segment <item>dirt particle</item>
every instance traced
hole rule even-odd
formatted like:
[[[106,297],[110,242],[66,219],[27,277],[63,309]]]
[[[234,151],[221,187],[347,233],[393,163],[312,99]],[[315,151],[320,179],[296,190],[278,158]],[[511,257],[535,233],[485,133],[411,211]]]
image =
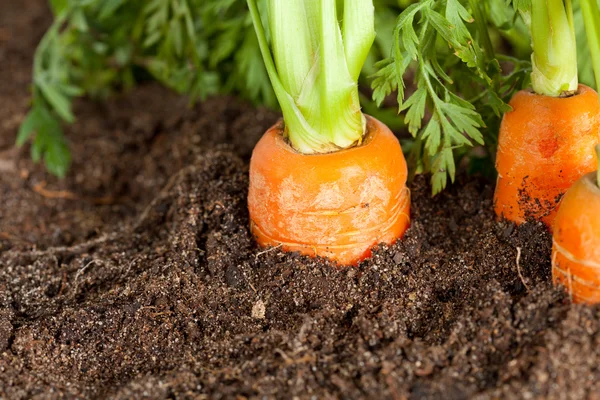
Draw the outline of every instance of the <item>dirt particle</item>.
[[[396,265],[398,265],[402,264],[405,260],[405,255],[403,252],[399,251],[395,253],[393,257],[393,260]]]
[[[266,310],[266,306],[262,300],[258,300],[253,306],[252,309],[251,314],[253,318],[258,319],[265,319]]]

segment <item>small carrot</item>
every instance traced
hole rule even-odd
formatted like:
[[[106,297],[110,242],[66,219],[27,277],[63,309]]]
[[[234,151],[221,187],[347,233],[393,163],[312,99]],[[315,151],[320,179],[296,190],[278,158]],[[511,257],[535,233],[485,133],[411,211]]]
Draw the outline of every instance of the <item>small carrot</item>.
[[[542,221],[551,228],[561,197],[578,178],[595,169],[595,158],[586,150],[600,142],[600,107],[597,92],[586,86],[577,84],[576,47],[571,2],[560,0],[532,1],[530,26],[533,48],[532,63],[533,69],[531,74],[533,91],[519,91],[511,101],[512,110],[504,115],[500,130],[496,164],[498,179],[494,199],[495,213],[518,224],[530,219]]]
[[[283,120],[267,131],[253,151],[250,166],[250,183],[248,201],[252,232],[260,246],[279,246],[288,251],[298,251],[304,254],[327,257],[343,265],[352,265],[369,256],[371,247],[379,243],[392,243],[403,235],[409,224],[409,192],[406,187],[407,167],[399,142],[387,127],[375,119],[364,115],[360,109],[357,80],[374,38],[374,10],[372,0],[335,1],[267,0],[273,57],[265,34],[255,0],[247,0],[267,71],[283,113]],[[343,17],[343,25],[338,22],[338,10]]]
[[[577,94],[569,97],[554,97],[523,91],[516,94],[509,103],[513,110],[505,114],[501,125],[496,162],[498,177],[494,201],[496,214],[516,223],[522,223],[529,219],[540,220],[550,227],[555,216],[561,197],[572,184],[581,176],[595,169],[595,158],[587,150],[600,141],[600,105],[597,92],[586,86],[580,84]]]
[[[552,272],[554,284],[564,285],[575,303],[600,303],[600,218],[597,217],[600,213],[600,168],[597,172],[588,174],[578,180],[568,191],[561,202],[553,227]],[[596,146],[596,152],[600,156],[600,146]]]

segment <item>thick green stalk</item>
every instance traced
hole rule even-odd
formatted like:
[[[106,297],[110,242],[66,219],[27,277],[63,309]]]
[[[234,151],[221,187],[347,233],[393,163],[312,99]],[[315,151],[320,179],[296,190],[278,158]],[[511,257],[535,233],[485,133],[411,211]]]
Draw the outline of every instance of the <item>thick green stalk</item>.
[[[371,46],[375,38],[374,22],[374,8],[372,2],[368,1],[347,1],[344,6],[343,27],[343,40],[346,59],[351,78],[357,81],[363,65],[368,55]]]
[[[361,141],[364,131],[364,118],[360,110],[357,82],[350,76],[340,29],[337,19],[336,1],[332,0],[321,0],[320,39],[320,78],[317,87],[307,89],[319,94],[320,99],[319,116],[318,120],[313,121],[313,126],[317,126],[322,135],[328,135],[331,143],[335,143],[337,148],[346,148]]]
[[[269,5],[269,25],[273,32],[279,33],[272,36],[271,44],[278,73],[282,83],[292,97],[298,98],[305,78],[308,74],[314,62],[313,58],[315,50],[312,45],[303,0],[270,0]],[[294,46],[293,52],[286,49],[290,46]]]
[[[581,6],[588,43],[592,59],[592,63],[597,87],[600,83],[600,10],[596,0],[580,0],[580,6]]]
[[[303,148],[310,149],[314,147],[319,147],[318,136],[306,122],[291,96],[286,90],[281,81],[274,63],[258,11],[255,0],[248,0],[248,5],[255,30],[257,35],[262,56],[275,93],[281,107],[286,124],[290,124],[295,127],[295,136],[289,138],[293,146],[298,150],[302,152]]]
[[[267,42],[255,0],[247,0],[265,64],[283,113],[286,128],[285,133],[294,148],[300,152],[309,154],[330,152],[350,147],[361,142],[365,128],[365,119],[360,109],[357,79],[374,39],[374,13],[372,0],[269,0],[269,26],[272,38],[271,49]],[[343,35],[338,20],[336,3],[342,3],[344,20]]]
[[[597,87],[600,83],[600,9],[596,0],[580,0],[580,5],[582,10],[587,38],[596,82]],[[600,143],[595,147],[598,163],[598,167],[596,173],[596,183],[599,188],[600,186]]]
[[[532,74],[531,74],[533,90],[539,94],[556,97],[569,92],[576,92],[578,85],[576,55],[576,45],[571,2],[570,0],[533,0],[531,12],[531,31],[533,48],[532,61]]]

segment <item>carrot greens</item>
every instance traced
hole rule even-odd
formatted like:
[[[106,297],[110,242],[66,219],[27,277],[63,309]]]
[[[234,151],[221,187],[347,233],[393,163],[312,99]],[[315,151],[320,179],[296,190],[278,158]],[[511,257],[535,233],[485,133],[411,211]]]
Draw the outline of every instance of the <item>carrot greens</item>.
[[[455,177],[457,166],[466,156],[475,166],[472,147],[485,145],[487,170],[491,171],[501,118],[512,95],[532,82],[535,92],[557,95],[577,89],[577,66],[583,83],[592,81],[591,64],[600,64],[598,29],[586,27],[599,23],[596,1],[584,0],[571,4],[571,0],[357,0],[353,1],[263,0],[48,0],[56,18],[37,48],[33,71],[31,109],[23,122],[16,142],[20,145],[30,142],[32,159],[44,162],[50,172],[64,177],[72,160],[62,126],[76,121],[72,102],[83,95],[102,100],[115,91],[133,87],[150,78],[194,100],[218,93],[230,93],[283,111],[288,139],[299,152],[322,153],[359,144],[366,128],[361,107],[397,130],[407,128],[414,138],[407,146],[413,173],[432,173],[432,193],[438,193]],[[589,44],[593,57],[580,50]],[[404,114],[404,119],[396,117],[395,109]],[[535,53],[531,56],[530,33]]]
[[[101,99],[105,98],[115,90],[130,88],[143,80],[154,79],[178,92],[188,94],[192,100],[212,94],[234,91],[258,104],[266,104],[275,107],[276,103],[263,63],[244,0],[88,0],[84,1],[50,0],[55,19],[38,46],[35,55],[32,84],[32,107],[21,126],[17,141],[18,146],[31,141],[31,154],[34,161],[44,161],[49,172],[64,177],[72,160],[61,124],[74,122],[75,115],[71,107],[74,99],[83,95]]]
[[[283,113],[285,124],[285,134],[295,149],[302,153],[325,153],[350,147],[361,142],[365,127],[365,119],[360,108],[357,80],[375,37],[374,22],[374,10],[372,0],[360,0],[339,2],[343,10],[337,10],[335,1],[267,0],[273,57],[265,34],[255,0],[247,0],[267,70]],[[343,15],[343,25],[338,24],[338,11]]]
[[[48,0],[56,18],[37,48],[32,83],[32,108],[22,124],[17,144],[31,143],[31,153],[34,161],[43,161],[49,171],[58,176],[65,176],[71,160],[68,143],[63,132],[63,126],[73,123],[76,117],[71,105],[77,97],[86,96],[96,99],[105,99],[114,92],[133,87],[143,81],[153,79],[193,100],[217,93],[233,93],[258,105],[278,108],[278,103],[265,67],[246,0],[88,0],[84,1]],[[332,19],[328,30],[341,29],[347,72],[341,71],[342,66],[327,62],[329,72],[313,72],[313,76],[328,75],[317,84],[331,86],[330,78],[349,83],[348,76],[355,81],[365,57],[370,71],[390,45],[389,26],[400,11],[416,0],[374,0],[379,33],[377,44],[368,55],[364,41],[372,41],[373,26],[363,22],[372,18],[373,10],[363,8],[362,2],[350,2],[345,9],[338,7],[340,24]],[[356,135],[363,130],[356,112],[337,111],[329,114],[331,119],[323,119],[324,124],[340,124],[355,128]],[[381,112],[363,93],[361,99],[370,112],[397,127],[401,127],[390,109]],[[350,129],[343,128],[335,139],[336,146],[345,146],[356,139]],[[327,106],[334,103],[334,97],[344,96],[344,90],[328,92]],[[355,90],[347,89],[352,108],[358,108]],[[267,0],[256,0],[262,15],[267,15]],[[277,50],[276,65],[287,62],[281,50]],[[288,27],[289,38],[283,37],[277,43],[286,43],[295,36]],[[303,104],[315,101],[305,89]],[[340,48],[340,42],[325,43],[332,48]],[[298,26],[299,22],[288,18],[289,26]],[[312,47],[317,37],[310,37]]]
[[[489,144],[493,145],[495,134],[487,129],[495,129],[503,112],[509,109],[506,103],[514,91],[520,89],[526,79],[529,63],[503,56],[497,56],[490,41],[488,30],[490,9],[478,1],[469,1],[467,6],[457,0],[422,0],[406,8],[398,18],[394,33],[394,44],[390,56],[379,63],[379,70],[373,77],[374,100],[380,103],[396,89],[399,111],[406,111],[405,121],[415,140],[412,150],[412,160],[417,172],[432,172],[432,193],[439,193],[447,184],[448,177],[454,181],[456,168],[455,155],[476,144],[484,144],[484,138],[491,137]],[[405,98],[405,79],[412,75],[416,87],[409,96]],[[511,64],[513,71],[509,74],[502,74],[499,60]]]
[[[532,60],[532,86],[535,93],[556,97],[564,93],[572,93],[576,91],[578,86],[577,51],[573,21],[573,12],[571,0],[548,0],[546,1],[533,1],[531,9],[531,32],[533,49]]]
[[[591,56],[592,65],[595,77],[596,83],[600,82],[600,9],[596,0],[580,0],[580,4],[583,16],[589,51],[585,56]]]

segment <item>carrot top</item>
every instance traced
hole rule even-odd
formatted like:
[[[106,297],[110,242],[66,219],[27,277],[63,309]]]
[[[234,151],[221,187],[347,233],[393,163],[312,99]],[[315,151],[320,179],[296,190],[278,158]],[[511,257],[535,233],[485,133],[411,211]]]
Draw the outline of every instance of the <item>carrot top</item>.
[[[592,62],[596,83],[600,82],[600,9],[597,2],[594,0],[580,0],[580,4],[582,11],[587,39]]]
[[[530,23],[533,50],[532,59],[532,72],[531,77],[533,90],[539,94],[556,97],[566,93],[573,93],[577,91],[578,84],[577,55],[575,33],[573,22],[573,12],[571,0],[547,0],[543,1],[531,1],[531,16],[524,15],[524,20]]]
[[[375,36],[374,23],[374,9],[372,0],[332,1],[285,0],[267,0],[268,24],[271,40],[269,45],[255,0],[247,0],[265,64],[276,95],[282,109],[285,125],[285,134],[295,149],[302,153],[324,153],[350,147],[361,142],[367,122],[360,109],[357,80]],[[338,24],[338,11],[342,18],[343,24]],[[338,4],[342,4],[343,10],[336,10]]]

